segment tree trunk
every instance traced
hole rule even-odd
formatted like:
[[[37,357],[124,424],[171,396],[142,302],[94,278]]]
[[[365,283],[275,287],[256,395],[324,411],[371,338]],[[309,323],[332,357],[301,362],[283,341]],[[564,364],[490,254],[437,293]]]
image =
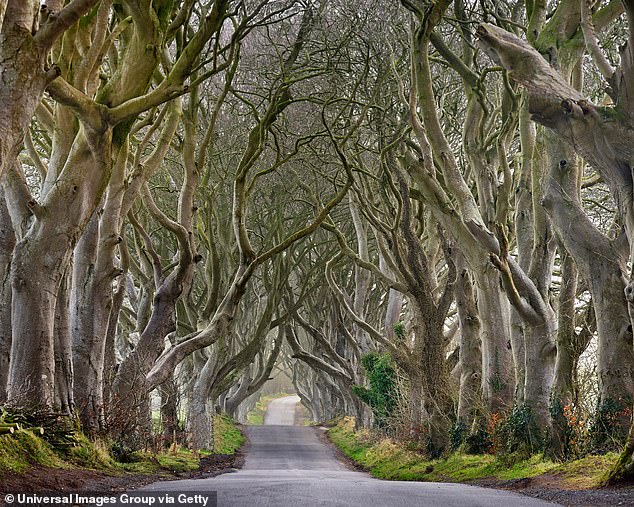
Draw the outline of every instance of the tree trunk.
[[[491,413],[505,412],[512,406],[514,381],[513,374],[513,367],[510,348],[510,309],[508,300],[500,287],[500,277],[497,271],[490,265],[482,270],[474,270],[473,274],[476,282],[478,309],[479,313],[488,317],[482,321],[481,337],[482,357],[482,392],[488,408]]]
[[[101,333],[106,331],[107,323],[103,321],[104,310],[98,304],[94,290],[95,278],[99,276],[95,271],[95,267],[99,240],[99,213],[95,211],[77,244],[74,255],[71,297],[70,301],[73,350],[73,367],[77,378],[81,380],[75,384],[74,398],[83,430],[87,433],[93,435],[103,428],[102,368],[103,360]]]
[[[556,250],[556,244],[550,221],[540,201],[543,193],[542,187],[547,161],[543,153],[543,147],[549,148],[549,137],[537,131],[530,122],[527,112],[523,110],[520,117],[520,137],[522,153],[521,179],[528,188],[523,188],[518,205],[518,212],[525,214],[525,221],[532,224],[532,240],[518,238],[518,256],[525,265],[520,267],[534,285],[535,291],[535,300],[530,302],[532,312],[519,311],[523,323],[525,378],[523,397],[523,404],[529,407],[533,418],[539,429],[545,434],[550,422],[549,404],[555,366],[557,321],[555,313],[550,304],[549,293]]]
[[[598,231],[582,209],[578,194],[578,168],[568,148],[560,144],[558,158],[554,151],[550,166],[549,184],[543,202],[562,241],[578,267],[581,274],[588,283],[596,316],[599,345],[597,363],[599,378],[599,391],[600,401],[617,401],[634,396],[634,385],[631,366],[634,361],[634,355],[628,308],[623,293],[626,288],[624,281],[626,252],[620,249],[617,241],[612,241]]]
[[[480,345],[480,319],[477,309],[471,280],[462,255],[457,253],[456,265],[458,278],[455,290],[460,328],[460,347],[459,364],[460,376],[459,397],[457,413],[457,418],[468,430],[472,427],[482,399],[482,355]]]
[[[0,90],[0,177],[2,177],[19,154],[25,132],[40,101],[48,81],[44,68],[47,51],[37,45],[31,32],[31,27],[22,26],[9,19],[5,19],[5,23],[2,27],[0,50],[0,76],[3,84]]]
[[[366,304],[371,278],[371,273],[367,270],[357,265],[355,268],[355,289],[354,294],[353,309],[360,318],[365,320]],[[357,247],[359,258],[366,262],[369,262],[367,232],[364,224],[361,218],[357,198],[353,192],[349,196],[349,207],[356,235],[357,243]],[[359,345],[360,350],[362,354],[367,353],[373,348],[369,337],[366,331],[355,325],[355,340]]]
[[[5,403],[7,396],[7,385],[10,363],[10,355],[12,339],[11,322],[11,285],[10,281],[11,261],[13,251],[16,241],[15,235],[5,199],[4,192],[0,185],[0,404]]]
[[[74,384],[74,375],[69,312],[69,301],[70,269],[67,269],[63,276],[60,286],[55,309],[54,340],[55,366],[55,408],[64,415],[70,416],[74,415],[75,407],[73,392]]]
[[[13,292],[12,312],[13,340],[9,381],[9,402],[15,405],[24,405],[38,411],[50,411],[54,407],[54,324],[56,300],[62,277],[70,260],[77,239],[89,220],[98,204],[110,174],[110,163],[111,130],[105,126],[98,131],[84,125],[70,153],[63,172],[64,176],[34,208],[35,220],[14,250],[11,275]]]
[[[112,386],[112,395],[110,413],[113,420],[110,430],[115,438],[133,443],[139,441],[138,436],[133,436],[136,430],[145,431],[150,389],[157,387],[173,374],[175,366],[163,372],[165,376],[162,381],[155,384],[148,381],[146,377],[163,351],[165,337],[176,330],[176,304],[182,293],[188,289],[193,274],[194,260],[189,241],[189,233],[181,227],[179,231],[179,264],[160,284],[154,297],[152,315],[147,325],[143,331],[135,348],[121,363]]]
[[[161,401],[160,416],[161,420],[163,447],[169,448],[176,440],[176,436],[178,429],[178,419],[179,393],[178,386],[173,377],[159,387]]]
[[[128,153],[127,140],[119,151],[104,200],[105,203],[101,212],[95,211],[76,248],[73,275],[72,308],[73,326],[73,354],[75,373],[82,381],[75,387],[75,400],[84,431],[90,434],[105,430],[104,401],[104,371],[107,336],[113,312],[118,315],[118,309],[113,307],[113,279],[123,271],[115,269],[115,249],[122,240],[120,236],[120,219],[123,199],[125,191],[124,183]]]
[[[8,385],[8,398],[11,405],[30,411],[53,411],[55,399],[54,394],[55,370],[54,345],[54,327],[56,302],[64,267],[70,262],[70,244],[64,257],[53,256],[46,242],[47,233],[43,231],[38,235],[34,234],[36,241],[22,240],[15,247],[12,264],[12,339],[11,360]]]
[[[151,319],[141,336],[136,347],[123,361],[119,366],[112,388],[112,396],[110,404],[110,420],[108,426],[114,438],[127,442],[132,446],[141,441],[141,434],[147,431],[146,423],[150,389],[146,381],[146,375],[163,350],[164,337],[175,330],[174,316],[175,306],[175,299],[159,290],[154,299],[154,307]]]
[[[574,375],[578,364],[579,352],[575,344],[576,340],[575,321],[575,303],[578,277],[577,268],[571,255],[564,250],[560,249],[562,283],[559,296],[557,342],[557,351],[553,384],[551,398],[551,406],[550,453],[560,459],[566,457],[566,450],[570,442],[567,437],[568,421],[564,415],[563,408],[572,406],[574,391]]]
[[[104,413],[109,410],[112,388],[116,373],[116,362],[115,345],[121,308],[123,304],[125,293],[125,280],[121,277],[113,298],[112,310],[109,317],[105,341],[105,346],[103,372],[103,389]]]
[[[213,382],[216,376],[218,364],[217,365],[218,344],[211,347],[207,361],[199,373],[193,388],[190,402],[188,418],[188,430],[190,441],[190,446],[196,450],[213,450],[213,418],[212,411],[209,406],[211,401],[210,396]]]
[[[251,368],[247,367],[241,377],[238,384],[233,387],[237,387],[225,398],[224,409],[231,417],[234,417],[239,406],[250,394],[249,392],[252,381],[251,376]]]
[[[549,403],[553,379],[556,352],[554,340],[556,329],[554,314],[549,319],[537,325],[525,325],[524,334],[525,338],[526,368],[526,376],[524,390],[524,404],[530,407],[532,415],[538,427],[542,431],[549,427],[550,418]]]
[[[446,344],[444,338],[443,327],[444,319],[440,322],[425,314],[419,303],[413,300],[414,310],[414,344],[411,357],[411,362],[407,372],[413,387],[412,411],[414,425],[422,424],[427,434],[427,452],[433,457],[437,457],[447,450],[449,441],[448,423],[450,419],[450,387],[448,366],[445,356]]]

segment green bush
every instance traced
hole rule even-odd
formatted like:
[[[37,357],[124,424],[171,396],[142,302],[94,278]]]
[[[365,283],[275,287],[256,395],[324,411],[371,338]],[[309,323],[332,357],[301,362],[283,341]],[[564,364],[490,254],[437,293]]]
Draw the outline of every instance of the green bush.
[[[608,451],[620,451],[626,439],[631,419],[632,412],[631,407],[631,400],[621,398],[617,400],[609,398],[599,401],[596,411],[590,425],[588,433],[593,449],[597,451],[607,452]]]
[[[459,420],[450,430],[450,450],[454,451],[458,450],[466,439],[468,429],[466,425],[463,421]]]
[[[538,452],[543,449],[544,441],[543,435],[535,423],[530,407],[524,404],[514,406],[511,412],[501,424],[499,430],[499,437],[503,452],[511,454],[518,454],[527,457]]]
[[[375,418],[375,425],[379,428],[386,428],[396,406],[396,378],[397,372],[390,355],[386,353],[382,354],[371,352],[362,357],[362,365],[367,375],[369,387],[357,386],[353,386],[353,392],[365,403],[371,408]]]
[[[551,445],[544,451],[549,455],[563,461],[579,458],[589,452],[589,430],[585,420],[581,416],[578,409],[572,404],[564,404],[561,399],[552,396],[549,408],[551,420],[551,426],[549,430],[549,438]]]
[[[484,420],[482,420],[475,430],[465,437],[465,451],[469,454],[486,454],[492,452],[494,445],[491,435]]]

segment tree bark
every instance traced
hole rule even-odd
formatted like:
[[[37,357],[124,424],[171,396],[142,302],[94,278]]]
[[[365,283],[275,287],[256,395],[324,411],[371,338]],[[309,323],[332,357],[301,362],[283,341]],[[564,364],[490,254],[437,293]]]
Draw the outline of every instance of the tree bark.
[[[471,428],[473,424],[482,400],[482,386],[481,382],[482,370],[482,355],[480,345],[480,336],[481,322],[477,308],[471,279],[462,254],[457,252],[456,267],[458,276],[455,290],[460,326],[460,352],[459,359],[460,381],[457,419],[467,428]]]
[[[11,286],[10,282],[11,260],[14,247],[16,243],[16,238],[4,195],[4,191],[0,185],[0,404],[5,402],[7,397],[7,383],[9,371],[12,336],[11,313]]]
[[[0,91],[0,177],[4,175],[9,166],[18,156],[25,133],[50,79],[44,69],[48,51],[37,44],[31,32],[34,17],[31,12],[31,26],[27,27],[14,17],[16,13],[9,10],[2,26],[0,50],[0,77],[2,84]]]
[[[115,309],[113,305],[113,281],[122,272],[114,266],[115,249],[122,240],[119,235],[121,231],[121,212],[125,192],[124,183],[128,155],[127,142],[125,140],[117,157],[104,199],[103,209],[95,211],[76,248],[73,276],[72,305],[73,337],[73,354],[75,374],[83,380],[75,387],[75,402],[78,408],[80,420],[85,431],[92,435],[105,429],[104,402],[104,372],[107,336],[112,313]]]
[[[507,299],[500,287],[500,276],[491,265],[487,265],[481,269],[477,269],[472,272],[475,280],[479,314],[488,316],[482,321],[481,338],[482,364],[482,390],[488,409],[491,413],[499,413],[508,410],[513,399],[514,380],[513,369],[510,347],[510,307]]]
[[[570,157],[570,150],[560,144],[559,158],[553,155],[550,165],[550,177],[543,204],[568,252],[572,255],[581,274],[588,283],[596,317],[599,343],[597,363],[598,367],[600,396],[601,400],[619,400],[634,395],[634,383],[631,366],[634,360],[628,308],[623,293],[626,288],[624,281],[627,253],[621,249],[617,241],[610,240],[597,230],[582,209],[578,194],[578,176],[575,162]]]
[[[349,195],[349,206],[357,241],[357,245],[358,255],[361,260],[368,262],[369,260],[367,233],[365,226],[361,219],[358,202],[354,193]],[[353,308],[356,314],[363,319],[365,319],[366,305],[370,283],[371,273],[357,265],[355,268],[355,286]],[[364,354],[371,350],[371,343],[369,337],[365,331],[357,326],[355,326],[355,340],[359,345],[361,353]]]
[[[69,313],[70,269],[67,269],[63,276],[56,302],[54,332],[55,366],[55,409],[66,416],[71,416],[75,414],[74,391],[74,374]]]
[[[179,392],[178,385],[173,377],[159,387],[159,392],[161,401],[160,416],[161,421],[162,441],[164,447],[167,448],[176,442],[176,438],[178,430],[178,422]]]
[[[213,450],[214,434],[213,407],[212,405],[214,400],[211,398],[212,384],[217,374],[219,355],[217,350],[222,342],[218,342],[210,348],[209,357],[199,374],[193,388],[191,395],[188,416],[188,430],[190,445],[194,450]]]
[[[99,350],[100,334],[107,327],[102,318],[97,319],[94,313],[103,318],[103,310],[97,303],[93,287],[100,274],[95,272],[95,268],[99,239],[99,213],[96,209],[74,250],[72,285],[70,300],[70,312],[73,349],[73,368],[79,380],[75,386],[74,396],[83,430],[88,434],[93,435],[103,427],[102,372],[102,361],[103,353]]]

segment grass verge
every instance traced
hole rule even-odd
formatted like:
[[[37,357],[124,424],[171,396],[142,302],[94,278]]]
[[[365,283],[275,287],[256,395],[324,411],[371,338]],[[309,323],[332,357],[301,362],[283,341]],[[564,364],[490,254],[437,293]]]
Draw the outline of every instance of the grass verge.
[[[4,435],[0,436],[0,475],[4,472],[11,472],[20,473],[28,470],[32,464],[36,464],[51,467],[62,467],[67,466],[65,460],[48,445],[45,441],[28,430],[18,430],[12,435]]]
[[[590,489],[600,486],[606,470],[614,464],[619,457],[615,452],[600,456],[587,456],[575,461],[563,463],[554,462],[539,455],[526,459],[519,459],[515,456],[496,457],[491,455],[471,455],[460,453],[454,453],[444,459],[430,460],[418,453],[407,449],[405,445],[386,438],[379,438],[367,431],[355,432],[353,423],[347,418],[328,430],[328,437],[342,452],[377,478],[392,480],[443,482],[470,482],[482,480],[508,481],[531,478],[546,475],[554,480],[560,489]]]
[[[21,429],[10,435],[0,435],[0,479],[4,473],[24,473],[34,466],[62,469],[83,469],[117,474],[118,473],[153,474],[190,472],[199,469],[200,458],[211,454],[203,452],[196,452],[177,446],[158,453],[143,451],[133,453],[129,463],[118,463],[110,454],[107,445],[99,441],[92,441],[82,434],[76,434],[77,445],[62,449],[54,448],[40,436],[33,433],[27,429]],[[245,438],[236,423],[225,415],[217,415],[215,419],[214,449],[216,454],[233,455],[244,444]]]
[[[246,439],[245,437],[236,424],[229,416],[223,415],[219,415],[215,418],[214,441],[214,451],[219,454],[235,454],[240,447],[245,443]]]

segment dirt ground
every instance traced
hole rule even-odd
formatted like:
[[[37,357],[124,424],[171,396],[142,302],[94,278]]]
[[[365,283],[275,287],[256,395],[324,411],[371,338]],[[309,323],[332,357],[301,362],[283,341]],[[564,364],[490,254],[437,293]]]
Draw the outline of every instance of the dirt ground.
[[[234,455],[217,455],[201,458],[199,469],[189,472],[172,473],[166,470],[156,474],[134,474],[130,473],[112,474],[82,469],[63,469],[35,466],[25,473],[17,474],[8,473],[0,477],[0,506],[5,506],[4,499],[4,493],[20,493],[85,492],[101,494],[122,492],[132,490],[153,482],[180,479],[192,479],[212,477],[220,474],[234,471],[242,467],[245,459],[241,452]]]
[[[562,479],[554,475],[545,474],[532,478],[509,481],[477,481],[477,485],[499,489],[506,489],[530,496],[558,503],[567,507],[599,507],[634,506],[634,483],[617,487],[609,487],[597,489],[591,489],[577,490],[564,487]]]

